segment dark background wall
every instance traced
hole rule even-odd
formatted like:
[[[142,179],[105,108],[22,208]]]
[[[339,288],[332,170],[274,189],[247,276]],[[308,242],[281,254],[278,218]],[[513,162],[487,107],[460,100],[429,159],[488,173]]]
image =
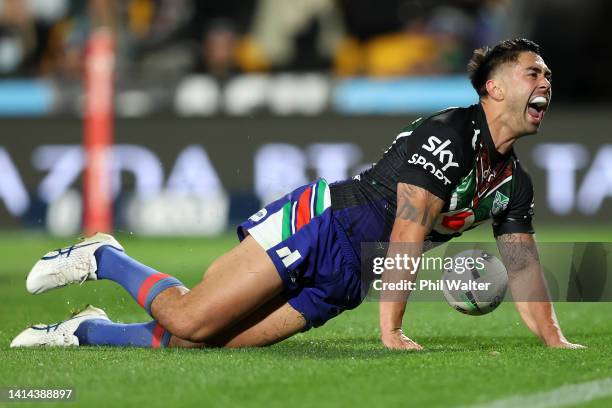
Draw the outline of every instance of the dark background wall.
[[[296,163],[282,163],[283,172],[301,173],[306,181],[321,175],[321,165],[329,167],[330,163],[315,163],[310,150],[316,144],[325,151],[332,145],[347,148],[350,165],[344,170],[335,168],[335,173],[350,177],[369,163],[376,161],[401,129],[416,117],[349,117],[327,116],[312,118],[285,118],[258,116],[251,118],[218,117],[203,119],[183,119],[172,117],[158,117],[117,121],[115,143],[120,146],[132,145],[147,153],[150,166],[140,166],[141,176],[136,176],[133,170],[139,166],[140,158],[128,151],[124,155],[118,199],[135,190],[138,177],[154,176],[161,170],[162,189],[167,187],[169,177],[177,165],[177,159],[188,146],[198,146],[203,149],[220,184],[230,197],[230,219],[235,221],[257,209],[264,198],[256,192],[255,155],[262,147],[271,144],[289,145],[298,155]],[[612,194],[612,147],[610,135],[610,115],[607,109],[553,108],[548,113],[540,133],[520,140],[516,146],[517,154],[532,176],[535,185],[537,220],[543,222],[608,223],[612,200],[606,197]],[[17,171],[17,177],[28,193],[30,202],[26,211],[19,215],[11,215],[7,209],[7,197],[16,197],[11,191],[16,181],[13,173],[5,172],[0,178],[0,227],[41,226],[44,221],[46,204],[40,186],[56,185],[67,184],[70,188],[80,189],[80,178],[72,176],[67,169],[73,157],[60,155],[45,164],[41,157],[41,145],[80,148],[82,125],[76,119],[49,118],[45,119],[12,119],[3,121],[0,149],[4,149],[4,170],[8,162]],[[257,175],[260,184],[279,184],[279,175],[273,171]],[[294,156],[281,157],[261,166],[272,168],[284,160],[295,160]],[[186,162],[186,169],[195,168],[202,172],[201,161]],[[290,174],[282,174],[279,188],[288,190],[290,185],[283,185],[282,178],[291,179]],[[55,183],[48,184],[52,175]]]

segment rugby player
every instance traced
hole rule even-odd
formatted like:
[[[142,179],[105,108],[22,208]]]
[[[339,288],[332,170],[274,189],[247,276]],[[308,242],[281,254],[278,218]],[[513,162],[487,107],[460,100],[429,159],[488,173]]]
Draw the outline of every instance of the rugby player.
[[[549,347],[580,348],[564,338],[547,293],[532,228],[533,187],[530,179],[513,152],[513,144],[523,136],[537,133],[551,98],[551,72],[540,55],[538,45],[524,38],[500,42],[493,48],[476,49],[468,66],[472,83],[479,96],[479,104],[463,108],[451,108],[416,121],[402,131],[375,166],[352,179],[329,185],[322,179],[299,188],[265,207],[237,228],[241,243],[215,261],[207,270],[201,282],[189,291],[177,278],[154,270],[129,257],[113,237],[100,233],[67,248],[49,252],[37,262],[27,277],[27,291],[37,294],[78,281],[108,279],[121,285],[155,320],[140,324],[120,324],[111,322],[102,310],[90,306],[67,321],[52,325],[35,325],[18,335],[10,346],[53,346],[88,345],[164,347],[245,347],[270,345],[302,331],[323,325],[326,321],[361,304],[360,244],[366,242],[410,243],[411,256],[419,256],[429,243],[446,241],[490,218],[515,299],[521,299],[521,290],[530,290],[538,301],[515,301],[525,325]],[[403,335],[402,324],[408,293],[404,298],[380,301],[380,327],[382,344],[391,349],[421,349],[420,345]],[[411,280],[416,276],[403,271]]]

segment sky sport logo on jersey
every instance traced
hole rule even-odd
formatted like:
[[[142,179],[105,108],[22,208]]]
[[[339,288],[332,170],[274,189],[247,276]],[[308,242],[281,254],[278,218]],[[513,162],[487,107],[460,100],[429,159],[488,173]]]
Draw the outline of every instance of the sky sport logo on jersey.
[[[445,149],[446,147],[451,145],[451,141],[447,140],[443,142],[435,136],[430,136],[428,140],[428,144],[421,147],[426,150],[432,152],[433,155],[438,157],[439,161],[444,164],[442,171],[446,171],[450,167],[459,167],[458,163],[453,161],[453,154],[451,150]]]
[[[430,136],[426,144],[422,144],[422,148],[431,153],[442,164],[442,168],[428,160],[423,156],[417,153],[413,154],[408,163],[417,165],[428,171],[447,185],[451,184],[451,182],[446,176],[444,172],[450,167],[459,167],[459,163],[454,161],[454,156],[451,150],[447,149],[451,144],[450,140],[441,141],[437,136]]]

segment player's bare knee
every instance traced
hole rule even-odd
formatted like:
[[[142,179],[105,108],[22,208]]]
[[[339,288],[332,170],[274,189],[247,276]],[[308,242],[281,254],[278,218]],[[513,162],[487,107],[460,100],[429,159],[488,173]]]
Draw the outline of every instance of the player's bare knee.
[[[166,324],[164,327],[171,333],[177,337],[186,340],[190,341],[194,341],[195,335],[198,328],[198,325],[191,321],[187,319],[182,318],[180,319],[174,319]]]
[[[212,338],[219,333],[219,329],[214,327],[211,325],[203,325],[193,329],[190,336],[189,340],[193,342],[204,342]]]
[[[223,322],[205,316],[211,316],[208,314],[202,314],[192,315],[186,314],[180,329],[183,331],[184,337],[186,339],[193,342],[204,342],[219,334],[225,326]]]
[[[202,328],[199,327],[192,323],[184,323],[180,323],[174,324],[172,329],[169,329],[174,335],[184,340],[196,343],[203,342],[208,337],[206,331],[202,331]]]
[[[193,342],[201,342],[215,335],[219,331],[218,328],[207,319],[203,319],[203,314],[195,314],[188,310],[183,310],[182,312],[174,314],[174,315],[164,327],[173,334],[179,338]]]

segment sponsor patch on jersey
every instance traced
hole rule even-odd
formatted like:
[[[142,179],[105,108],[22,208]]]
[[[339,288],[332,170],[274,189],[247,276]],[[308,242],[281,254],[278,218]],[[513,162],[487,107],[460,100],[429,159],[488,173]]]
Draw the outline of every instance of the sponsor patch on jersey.
[[[445,175],[442,169],[439,169],[436,165],[429,161],[423,156],[415,152],[408,161],[409,164],[414,164],[421,167],[425,170],[429,172],[433,175],[439,180],[444,182],[444,185],[448,185],[452,183]]]
[[[446,171],[450,167],[459,167],[459,163],[453,161],[454,157],[453,153],[450,149],[446,149],[452,144],[450,140],[441,141],[440,139],[435,136],[430,136],[428,139],[427,144],[423,144],[422,148],[432,153],[436,157],[438,158],[439,162],[443,164],[442,171]]]

